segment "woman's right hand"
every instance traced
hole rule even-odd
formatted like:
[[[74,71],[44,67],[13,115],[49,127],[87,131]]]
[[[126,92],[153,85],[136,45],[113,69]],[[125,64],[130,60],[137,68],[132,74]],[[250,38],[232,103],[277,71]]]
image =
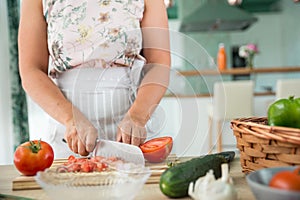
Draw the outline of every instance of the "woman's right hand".
[[[75,153],[77,153],[83,156],[87,155],[94,150],[95,147],[98,134],[97,130],[93,125],[77,108],[73,107],[73,118],[70,120],[65,124],[66,128],[65,136],[64,136],[70,149]]]
[[[97,136],[98,136],[97,131],[93,125],[76,109],[74,108],[54,82],[48,75],[49,53],[47,43],[47,24],[44,14],[43,16],[42,1],[22,0],[20,21],[18,38],[20,75],[22,79],[22,86],[27,93],[40,107],[58,122],[65,125],[66,129],[64,138],[68,143],[71,150],[82,155],[86,155],[94,149]]]

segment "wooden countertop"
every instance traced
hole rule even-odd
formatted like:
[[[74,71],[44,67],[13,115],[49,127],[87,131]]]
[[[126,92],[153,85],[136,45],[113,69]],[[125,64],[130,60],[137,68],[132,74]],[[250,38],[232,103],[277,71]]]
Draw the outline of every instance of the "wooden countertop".
[[[13,165],[0,165],[0,194],[3,194],[19,196],[36,199],[44,200],[48,200],[50,199],[42,189],[35,190],[26,190],[12,191],[12,180],[20,175]],[[241,200],[255,200],[255,199],[250,189],[247,184],[245,179],[245,175],[241,172],[241,168],[238,156],[230,165],[230,175],[233,179],[234,183],[238,193],[238,199]],[[148,200],[158,199],[156,200],[165,199],[170,199],[162,194],[159,188],[159,184],[146,184],[136,198],[136,199],[141,200]],[[186,199],[191,199],[187,197]]]

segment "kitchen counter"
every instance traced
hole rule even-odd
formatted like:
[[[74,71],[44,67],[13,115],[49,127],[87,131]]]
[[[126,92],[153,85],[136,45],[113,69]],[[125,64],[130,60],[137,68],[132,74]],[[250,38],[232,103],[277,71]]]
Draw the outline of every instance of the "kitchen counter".
[[[13,165],[0,165],[0,194],[5,194],[25,197],[29,198],[45,200],[49,200],[49,198],[44,191],[40,189],[34,190],[26,190],[12,191],[12,183],[13,179],[20,175]],[[245,179],[245,175],[241,172],[241,168],[238,156],[230,165],[230,175],[233,179],[234,183],[238,193],[238,199],[243,200],[253,200],[255,199],[250,189],[247,184]],[[146,184],[136,198],[137,199],[145,200],[160,199],[170,199],[164,195],[160,192],[159,185],[157,184]],[[189,197],[184,199],[190,199]],[[181,159],[186,159],[185,157]]]

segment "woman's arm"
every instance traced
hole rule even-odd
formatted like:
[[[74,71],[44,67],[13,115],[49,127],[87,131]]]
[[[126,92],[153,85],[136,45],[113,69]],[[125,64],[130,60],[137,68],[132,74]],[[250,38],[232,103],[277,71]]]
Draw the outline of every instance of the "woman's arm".
[[[130,112],[133,117],[137,115],[138,121],[146,122],[149,118],[152,112],[154,107],[158,104],[165,93],[169,83],[170,63],[170,51],[169,38],[168,21],[166,9],[165,5],[163,0],[145,0],[145,8],[144,17],[141,24],[143,35],[143,54],[147,61],[145,68],[146,73],[139,88],[136,99],[130,111]],[[139,118],[142,117],[143,119]]]
[[[47,45],[47,29],[45,20],[42,11],[42,0],[24,0],[22,1],[18,40],[19,46],[19,60],[20,74],[23,87],[30,97],[55,119],[61,123],[65,124],[72,119],[72,106],[70,102],[66,100],[58,88],[48,76],[48,59],[49,55]]]
[[[19,48],[19,65],[21,78],[23,87],[27,93],[39,106],[60,123],[64,124],[69,132],[67,138],[68,143],[70,147],[75,153],[85,154],[93,149],[95,143],[91,142],[90,146],[85,147],[83,144],[79,144],[79,141],[75,139],[68,139],[68,137],[76,137],[77,133],[74,127],[73,108],[72,104],[67,100],[59,89],[48,76],[48,60],[49,54],[47,46],[47,27],[45,19],[43,15],[42,0],[22,0],[20,24],[19,25],[19,34],[18,38]]]
[[[168,21],[166,8],[163,0],[145,0],[145,7],[144,16],[141,25],[143,36],[143,54],[147,61],[145,68],[146,73],[138,90],[137,96],[131,108],[129,109],[127,117],[135,123],[134,127],[131,127],[131,136],[128,137],[130,130],[121,131],[122,139],[119,132],[118,136],[119,136],[118,140],[136,145],[142,144],[145,139],[146,135],[143,135],[142,130],[165,93],[169,83],[170,63],[170,53],[169,40]]]

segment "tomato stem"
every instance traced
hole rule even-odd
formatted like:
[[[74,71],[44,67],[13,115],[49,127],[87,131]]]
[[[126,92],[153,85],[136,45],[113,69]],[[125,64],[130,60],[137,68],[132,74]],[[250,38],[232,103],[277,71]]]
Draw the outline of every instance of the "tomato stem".
[[[289,98],[288,99],[292,101],[293,99],[294,101],[294,96],[289,96]]]
[[[38,143],[34,143],[33,141],[30,141],[30,146],[25,146],[25,148],[29,148],[27,149],[31,150],[32,153],[38,153],[41,149],[41,143],[39,139]]]

